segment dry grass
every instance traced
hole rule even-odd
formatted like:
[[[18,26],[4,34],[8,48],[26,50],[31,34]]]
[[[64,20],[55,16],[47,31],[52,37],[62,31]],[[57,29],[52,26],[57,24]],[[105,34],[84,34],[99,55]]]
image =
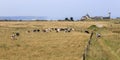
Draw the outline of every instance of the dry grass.
[[[116,24],[112,22],[114,22],[118,22],[116,21],[114,21],[110,22],[111,21],[107,21],[109,22],[109,27],[108,25],[105,30],[103,29],[104,30],[99,29],[101,30],[100,32],[99,30],[94,32],[98,32],[102,34],[102,37],[100,38],[96,38],[95,34],[92,40],[92,44],[90,48],[89,52],[87,56],[87,60],[120,60],[120,50],[119,52],[120,48],[120,33],[114,32],[112,31],[120,31],[120,24]]]
[[[116,55],[119,55],[117,56],[118,58],[120,57],[120,53],[119,49],[120,45],[116,43],[119,42],[119,38],[114,41],[115,40],[111,40],[117,38],[114,36],[120,36],[116,34],[118,33],[112,33],[112,31],[108,29],[112,29],[113,29],[113,31],[116,26],[120,26],[118,23],[117,25],[112,22],[100,21],[92,21],[74,22],[38,22],[35,21],[31,22],[0,22],[0,49],[1,53],[0,54],[0,60],[80,60],[82,57],[83,52],[88,40],[90,35],[83,32],[85,30],[90,26],[92,25],[96,25],[100,24],[105,26],[107,29],[108,30],[98,31],[101,32],[103,34],[103,38],[101,44],[100,44],[98,40],[97,44],[95,41],[92,48],[91,46],[89,57],[88,60],[102,60],[102,58],[105,60],[110,60],[108,59],[114,60]],[[51,32],[45,33],[41,32],[33,33],[26,33],[27,30],[32,30],[37,28],[40,29],[48,28],[52,28],[54,27],[70,27],[75,29],[75,31],[69,33],[59,32],[61,33]],[[11,40],[10,38],[10,34],[11,36],[12,32],[20,32],[20,36],[16,38],[18,39],[16,40]],[[107,47],[112,48],[109,50],[105,49],[106,46]],[[111,41],[114,42],[116,45],[112,45]],[[108,53],[112,51],[114,52],[114,54],[110,53]],[[114,28],[111,28],[111,23],[113,27]],[[108,38],[109,35],[112,37]],[[110,32],[107,35],[106,33]],[[96,52],[99,51],[100,51],[100,53]],[[118,45],[119,45],[119,46],[115,46]],[[114,35],[111,35],[112,34]],[[105,47],[104,46],[105,44]],[[117,48],[114,48],[115,47]],[[114,55],[115,54],[115,57]],[[103,57],[104,56],[106,57]]]
[[[82,33],[78,32],[65,33],[63,32],[58,33],[54,32],[45,33],[41,32],[35,33],[26,33],[27,30],[32,30],[38,28],[40,29],[52,27],[68,27],[76,23],[70,22],[39,22],[1,22],[0,32],[0,49],[1,53],[0,55],[0,59],[11,60],[42,60],[77,60],[81,59],[83,51],[85,46],[85,42],[88,38],[89,35],[87,34]],[[11,40],[10,38],[10,34],[11,36],[12,32],[20,32],[20,36],[16,39],[18,40]],[[82,38],[85,37],[87,38]]]

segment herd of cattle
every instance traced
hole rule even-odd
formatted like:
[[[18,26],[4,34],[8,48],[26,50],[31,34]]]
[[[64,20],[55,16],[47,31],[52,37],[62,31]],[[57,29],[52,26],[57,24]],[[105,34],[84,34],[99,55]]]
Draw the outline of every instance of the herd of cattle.
[[[36,32],[50,32],[54,31],[57,32],[57,33],[62,31],[66,33],[69,32],[74,31],[74,29],[72,28],[47,28],[45,29],[40,29],[42,30],[38,29],[28,30],[27,33]],[[13,32],[11,36],[10,36],[12,40],[16,40],[17,38],[20,34],[19,32]]]
[[[53,32],[53,31],[57,33],[59,32],[63,32],[68,33],[72,31],[76,31],[75,30],[74,28],[47,28],[45,29],[40,29],[42,30],[38,29],[28,30],[27,33],[36,32]],[[18,36],[19,38],[20,33],[18,32],[13,32],[11,36],[10,36],[12,40],[16,40],[17,38]],[[89,34],[91,33],[87,30],[83,31],[88,34]],[[97,37],[101,37],[101,36],[98,32],[96,35]]]
[[[51,31],[59,32],[63,31],[64,32],[70,32],[75,30],[72,28],[47,28],[45,29],[41,29],[43,30],[37,29],[35,29],[31,31],[30,30],[26,32],[29,32],[27,33],[34,32],[41,32],[39,31],[44,32],[53,32]]]

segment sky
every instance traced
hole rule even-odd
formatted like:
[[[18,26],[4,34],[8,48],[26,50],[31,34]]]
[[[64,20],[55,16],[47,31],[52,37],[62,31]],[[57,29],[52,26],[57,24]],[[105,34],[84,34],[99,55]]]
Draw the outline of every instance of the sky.
[[[87,14],[87,13],[91,16],[108,16],[108,12],[111,12],[111,16],[114,18],[116,17],[120,17],[120,0],[0,0],[0,16],[42,16],[51,17],[51,19],[61,19],[67,17],[73,17],[78,19],[82,18],[80,17]]]

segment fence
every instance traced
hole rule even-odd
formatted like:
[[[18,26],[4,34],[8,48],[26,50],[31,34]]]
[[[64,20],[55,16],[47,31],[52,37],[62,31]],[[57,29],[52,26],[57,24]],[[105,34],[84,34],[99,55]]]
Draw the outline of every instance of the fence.
[[[87,54],[89,50],[91,44],[92,38],[94,33],[92,32],[89,39],[87,44],[84,50],[83,56],[83,60],[86,60]]]

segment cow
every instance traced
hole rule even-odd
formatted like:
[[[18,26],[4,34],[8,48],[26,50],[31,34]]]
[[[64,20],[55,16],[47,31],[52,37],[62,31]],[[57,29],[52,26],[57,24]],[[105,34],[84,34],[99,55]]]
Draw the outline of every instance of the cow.
[[[15,35],[18,36],[21,34],[18,32],[16,32]]]
[[[17,35],[13,34],[10,36],[12,40],[16,40],[16,36]]]
[[[72,28],[65,28],[65,32],[70,32],[75,30]]]
[[[10,36],[12,40],[17,40],[17,37],[21,35],[20,34],[19,32],[13,32],[11,36]]]
[[[65,32],[70,32],[75,29],[71,28],[55,28],[56,32],[64,31]]]
[[[27,32],[28,33],[30,33],[29,29]]]
[[[34,28],[33,32],[37,32],[36,28],[35,30]]]
[[[51,29],[49,28],[41,30],[44,32],[51,32]]]
[[[33,32],[40,32],[40,30],[38,29],[34,29]]]
[[[89,34],[89,31],[85,30],[85,33]]]
[[[38,30],[37,28],[37,32],[40,32],[39,28]]]
[[[41,30],[44,32],[47,32],[46,29]]]
[[[55,28],[56,32],[60,32],[62,30],[59,28]]]
[[[102,36],[101,35],[100,33],[96,33],[96,37],[98,38]]]

